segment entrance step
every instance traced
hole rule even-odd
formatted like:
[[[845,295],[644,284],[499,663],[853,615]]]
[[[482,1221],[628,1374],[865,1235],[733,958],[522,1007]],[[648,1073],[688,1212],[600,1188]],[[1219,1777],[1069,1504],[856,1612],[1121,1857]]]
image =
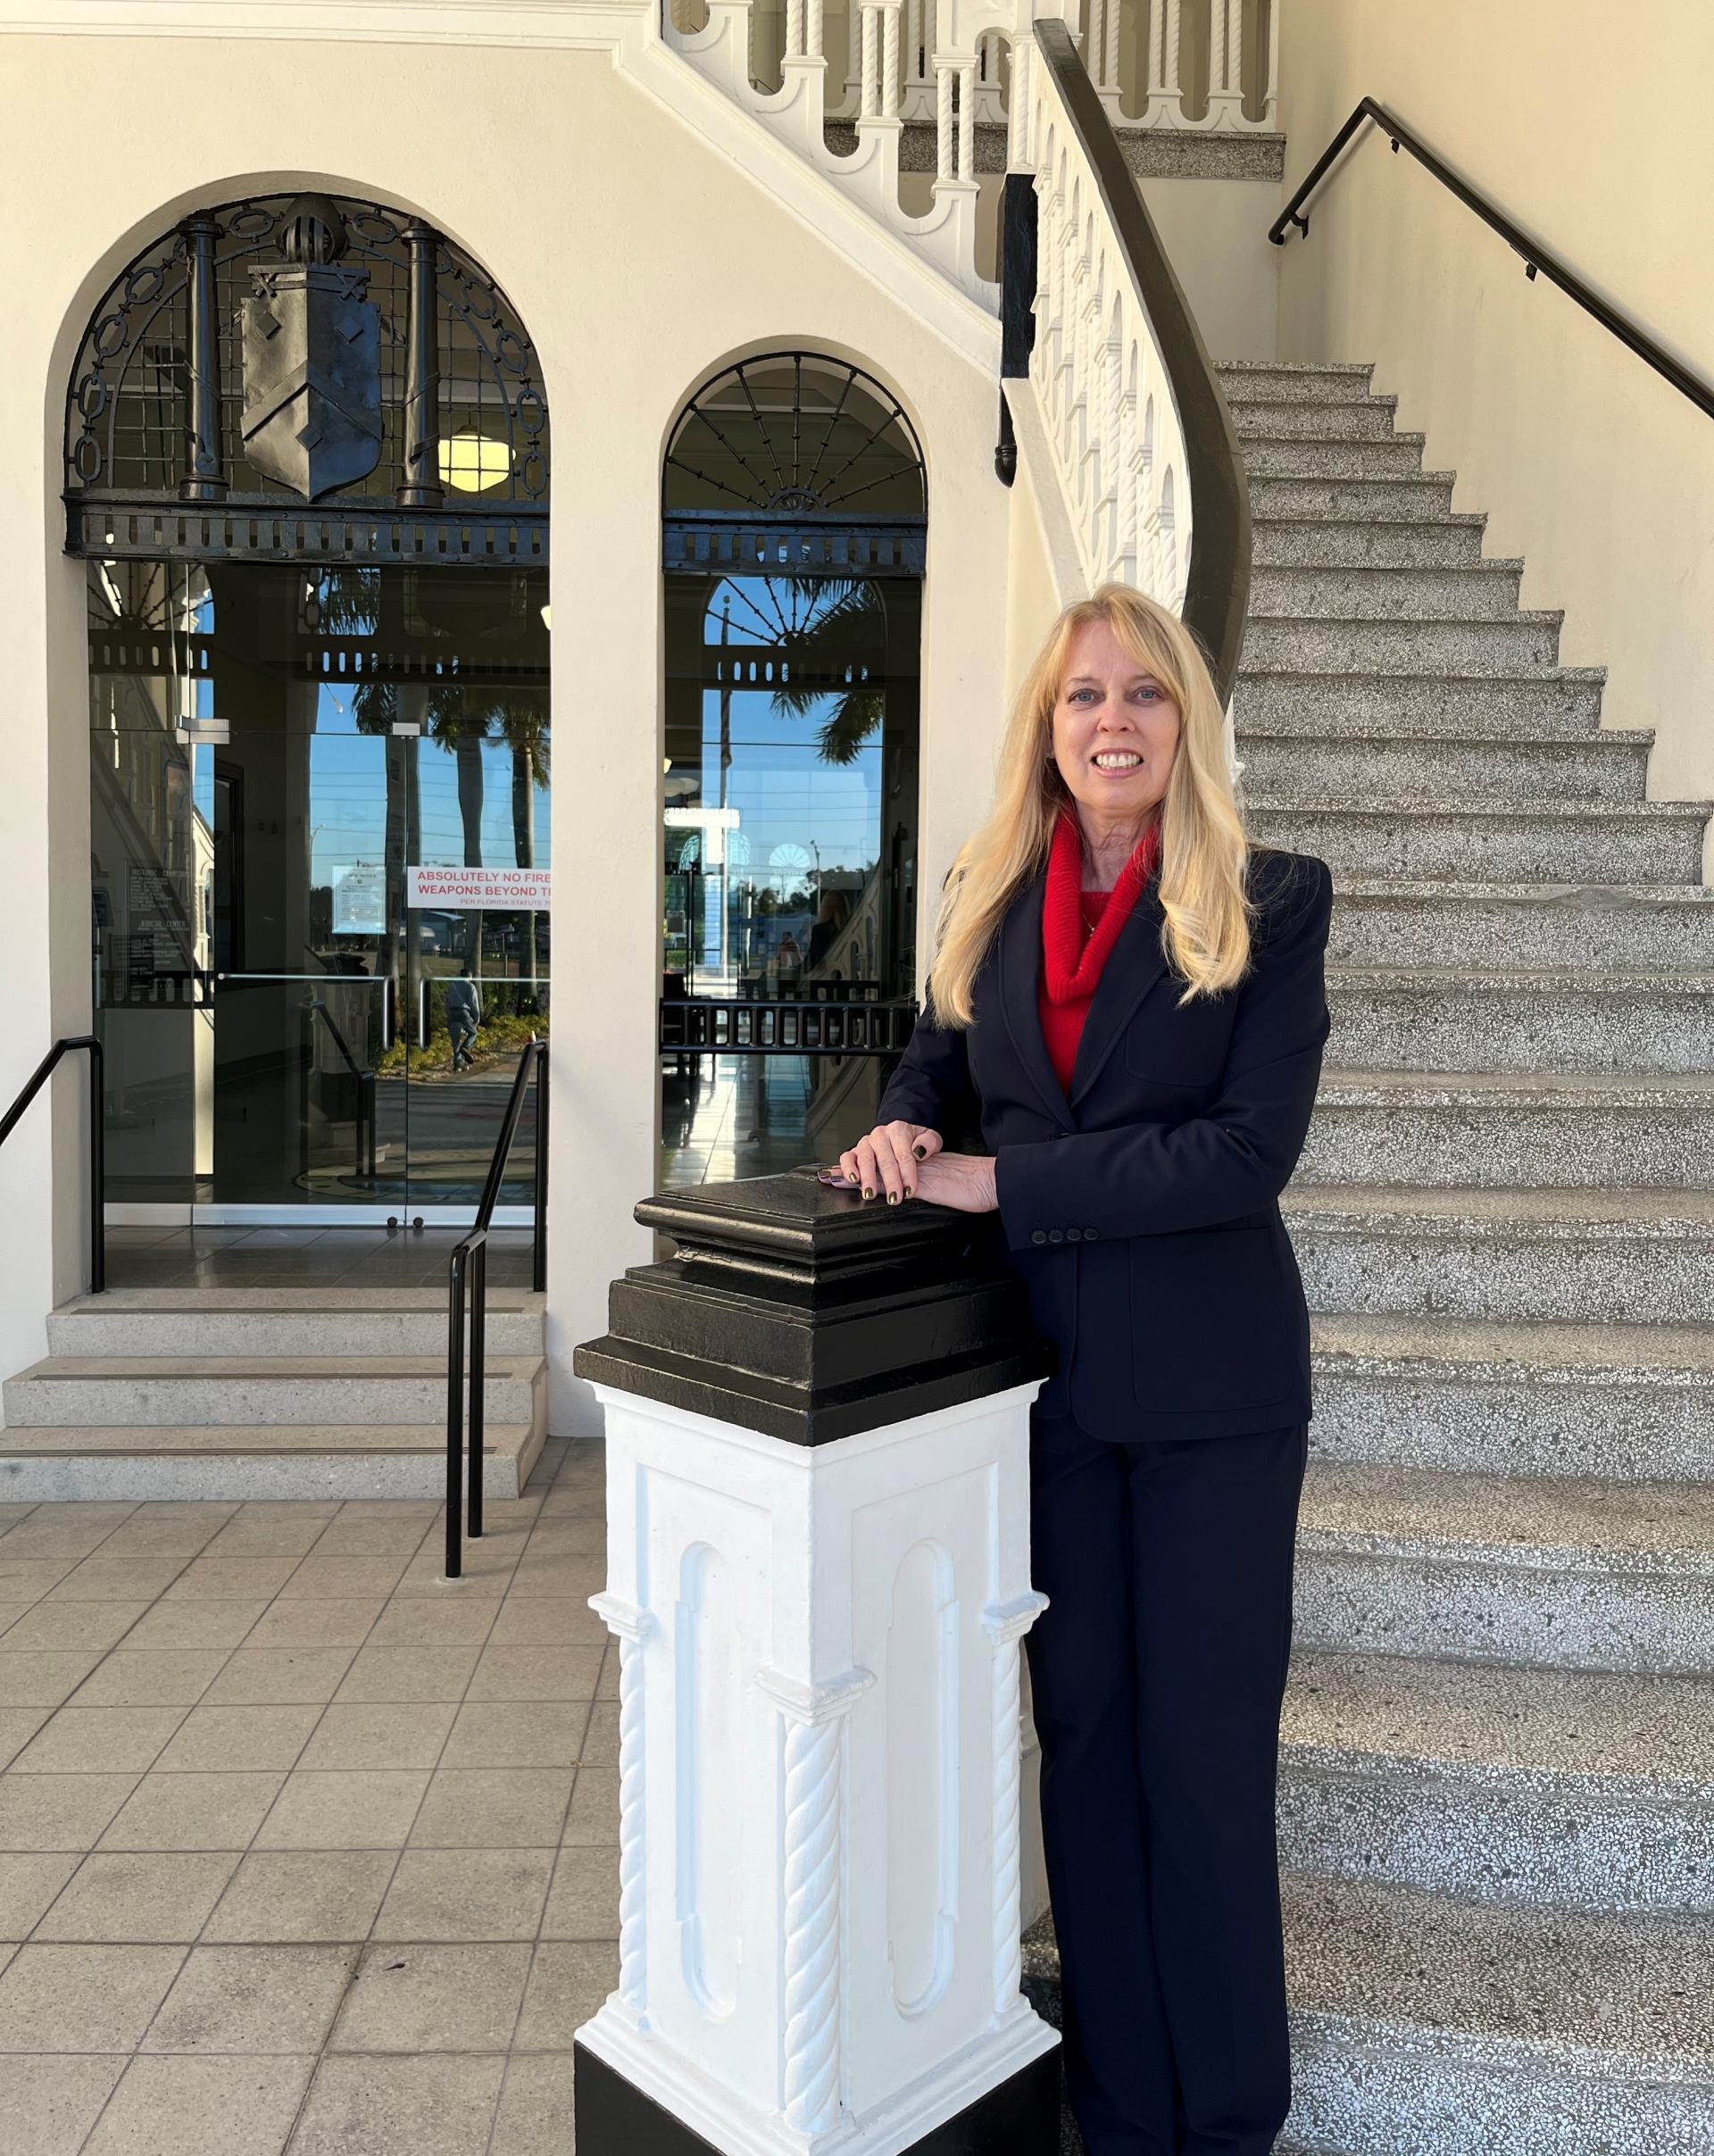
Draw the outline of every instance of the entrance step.
[[[1546,801],[1483,806],[1470,800],[1444,806],[1377,806],[1364,796],[1349,795],[1317,801],[1276,801],[1252,795],[1249,804],[1256,836],[1262,844],[1317,854],[1326,860],[1336,878],[1455,879],[1462,872],[1485,880],[1641,884],[1693,884],[1700,879],[1704,828],[1713,811],[1703,803]]]
[[[1252,524],[1252,570],[1295,568],[1469,568],[1480,561],[1486,516],[1460,512],[1438,517],[1379,517],[1366,522],[1311,515],[1256,515]]]
[[[54,1426],[0,1431],[0,1502],[337,1499],[441,1500],[446,1493],[445,1422],[412,1424],[254,1426],[251,1425]],[[545,1430],[540,1420],[486,1424],[483,1486],[486,1497],[499,1500],[519,1497],[542,1449]]]
[[[1282,1864],[1287,1871],[1387,1882],[1472,1899],[1591,1909],[1658,1909],[1714,1915],[1714,1680],[1298,1652],[1294,1656],[1282,1727],[1279,1821]]]
[[[444,1356],[448,1343],[446,1289],[363,1290],[354,1294],[287,1289],[162,1290],[133,1288],[81,1296],[57,1309],[48,1319],[48,1343],[52,1355],[150,1357]],[[490,1356],[542,1354],[545,1296],[520,1290],[490,1288],[487,1295],[487,1344]]]
[[[378,1498],[440,1499],[445,1492],[447,1293],[438,1286],[404,1289],[253,1288],[120,1288],[72,1299],[49,1316],[49,1355],[0,1386],[0,1501]],[[538,1456],[545,1433],[545,1297],[523,1289],[494,1287],[487,1296],[484,1491],[495,1499],[517,1498]]]
[[[1525,667],[1453,672],[1389,671],[1255,664],[1246,652],[1234,705],[1240,742],[1247,727],[1373,735],[1380,733],[1437,737],[1445,732],[1449,712],[1455,711],[1462,732],[1589,735],[1598,727],[1606,670]]]
[[[1465,734],[1450,726],[1438,737],[1378,733],[1364,737],[1337,728],[1314,734],[1301,726],[1271,730],[1241,727],[1236,739],[1247,792],[1282,802],[1350,794],[1360,787],[1363,798],[1377,805],[1390,802],[1410,807],[1429,796],[1447,803],[1550,800],[1643,801],[1652,733],[1648,730],[1608,728],[1583,737],[1510,735],[1499,737],[1481,728]]]
[[[1706,1073],[1714,1070],[1714,973],[1638,974],[1509,970],[1476,972],[1441,966],[1429,968],[1327,968],[1327,988],[1335,1050],[1345,1066],[1453,1071],[1461,1069]]]
[[[445,1360],[430,1356],[339,1359],[305,1356],[267,1358],[204,1356],[192,1361],[150,1357],[49,1357],[4,1382],[4,1403],[8,1430],[60,1425],[295,1427],[309,1425],[429,1422],[445,1408]],[[534,1420],[534,1394],[545,1383],[544,1359],[488,1355],[484,1397],[486,1413],[495,1420]]]

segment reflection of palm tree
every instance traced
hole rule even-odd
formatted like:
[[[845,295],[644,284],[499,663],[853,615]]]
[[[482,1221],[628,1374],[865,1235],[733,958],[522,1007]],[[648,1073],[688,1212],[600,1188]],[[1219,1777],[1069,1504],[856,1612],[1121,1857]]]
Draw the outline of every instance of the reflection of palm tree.
[[[882,722],[885,688],[877,681],[844,678],[862,652],[878,653],[885,648],[884,600],[878,582],[869,579],[828,579],[821,587],[825,603],[810,608],[803,620],[782,625],[776,644],[785,661],[785,678],[773,693],[772,709],[778,716],[805,718],[819,711],[831,695],[836,701],[820,729],[820,753],[826,762],[845,765],[854,762],[866,740]]]

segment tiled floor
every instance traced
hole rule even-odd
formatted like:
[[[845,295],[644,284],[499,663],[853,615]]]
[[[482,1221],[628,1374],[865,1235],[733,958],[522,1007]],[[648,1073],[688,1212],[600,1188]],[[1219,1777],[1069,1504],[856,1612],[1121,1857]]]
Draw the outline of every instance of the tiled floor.
[[[489,1528],[458,1585],[441,1585],[437,1508],[401,1503],[0,1506],[0,2156],[570,2156],[571,2035],[615,1982],[617,1924],[616,1664],[587,1597],[603,1583],[600,1445],[553,1441],[521,1501],[489,1506]]]

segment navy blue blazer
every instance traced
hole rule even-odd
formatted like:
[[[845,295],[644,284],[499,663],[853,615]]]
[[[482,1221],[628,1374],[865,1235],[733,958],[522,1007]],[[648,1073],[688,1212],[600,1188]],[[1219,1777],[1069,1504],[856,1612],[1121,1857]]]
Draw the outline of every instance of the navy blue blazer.
[[[1037,1401],[1042,1415],[1072,1412],[1092,1435],[1128,1441],[1246,1434],[1309,1419],[1311,1409],[1308,1316],[1300,1276],[1277,1202],[1302,1150],[1329,1026],[1322,972],[1333,894],[1329,870],[1314,856],[1261,849],[1251,854],[1249,890],[1256,903],[1251,970],[1236,988],[1185,1004],[1161,946],[1162,908],[1151,881],[1111,952],[1089,1006],[1069,1093],[1058,1083],[1037,1015],[1044,873],[1014,900],[974,985],[974,1023],[967,1029],[939,1028],[925,1013],[880,1102],[878,1121],[903,1120],[937,1129],[951,1148],[994,1154],[999,1212],[994,1239],[1027,1284],[1036,1327],[1058,1352],[1058,1368]]]

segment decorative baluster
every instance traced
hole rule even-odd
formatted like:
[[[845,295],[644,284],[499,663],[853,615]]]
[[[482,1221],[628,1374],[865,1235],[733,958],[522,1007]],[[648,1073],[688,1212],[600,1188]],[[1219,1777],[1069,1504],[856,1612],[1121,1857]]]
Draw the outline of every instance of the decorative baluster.
[[[828,2127],[837,2111],[839,2076],[840,1719],[815,1722],[788,1721],[784,1749],[784,1861],[785,2110],[789,2125],[806,2135]]]
[[[1243,0],[1212,0],[1211,17],[1210,86],[1208,121],[1210,126],[1225,131],[1243,126]]]
[[[936,99],[936,180],[950,180],[954,175],[953,111],[953,83],[954,63],[936,57],[935,63]]]
[[[878,16],[880,0],[862,0],[861,13],[861,86],[860,115],[864,119],[878,117],[881,110],[880,95],[879,39]]]
[[[973,185],[975,64],[973,60],[958,63],[958,154],[957,177],[961,182]]]
[[[1183,0],[1153,0],[1150,29],[1149,93],[1144,116],[1146,125],[1183,125],[1183,94],[1180,78],[1180,57]]]
[[[898,118],[900,91],[899,38],[901,0],[883,0],[883,46],[881,62],[882,116],[890,119]]]
[[[1032,1590],[1008,1605],[985,1611],[982,1622],[991,1646],[991,1736],[994,1778],[993,1861],[992,2010],[996,2023],[1019,2011],[1020,2004],[1021,1827],[1021,1764],[1020,1658],[1022,1636],[1048,1605],[1048,1598]]]
[[[1105,349],[1106,407],[1103,415],[1103,436],[1101,470],[1105,488],[1101,500],[1101,540],[1096,557],[1104,562],[1103,576],[1111,577],[1119,573],[1116,564],[1119,553],[1120,433],[1123,402],[1123,372],[1122,320],[1117,297],[1111,310]]]
[[[804,0],[786,0],[785,30],[784,57],[791,58],[801,57],[804,53]]]
[[[644,1683],[645,1645],[655,1623],[651,1613],[604,1591],[589,1601],[619,1642],[619,1779],[620,1962],[618,1986],[612,1998],[633,2022],[642,2021],[647,2011],[645,1836],[645,1824]]]

